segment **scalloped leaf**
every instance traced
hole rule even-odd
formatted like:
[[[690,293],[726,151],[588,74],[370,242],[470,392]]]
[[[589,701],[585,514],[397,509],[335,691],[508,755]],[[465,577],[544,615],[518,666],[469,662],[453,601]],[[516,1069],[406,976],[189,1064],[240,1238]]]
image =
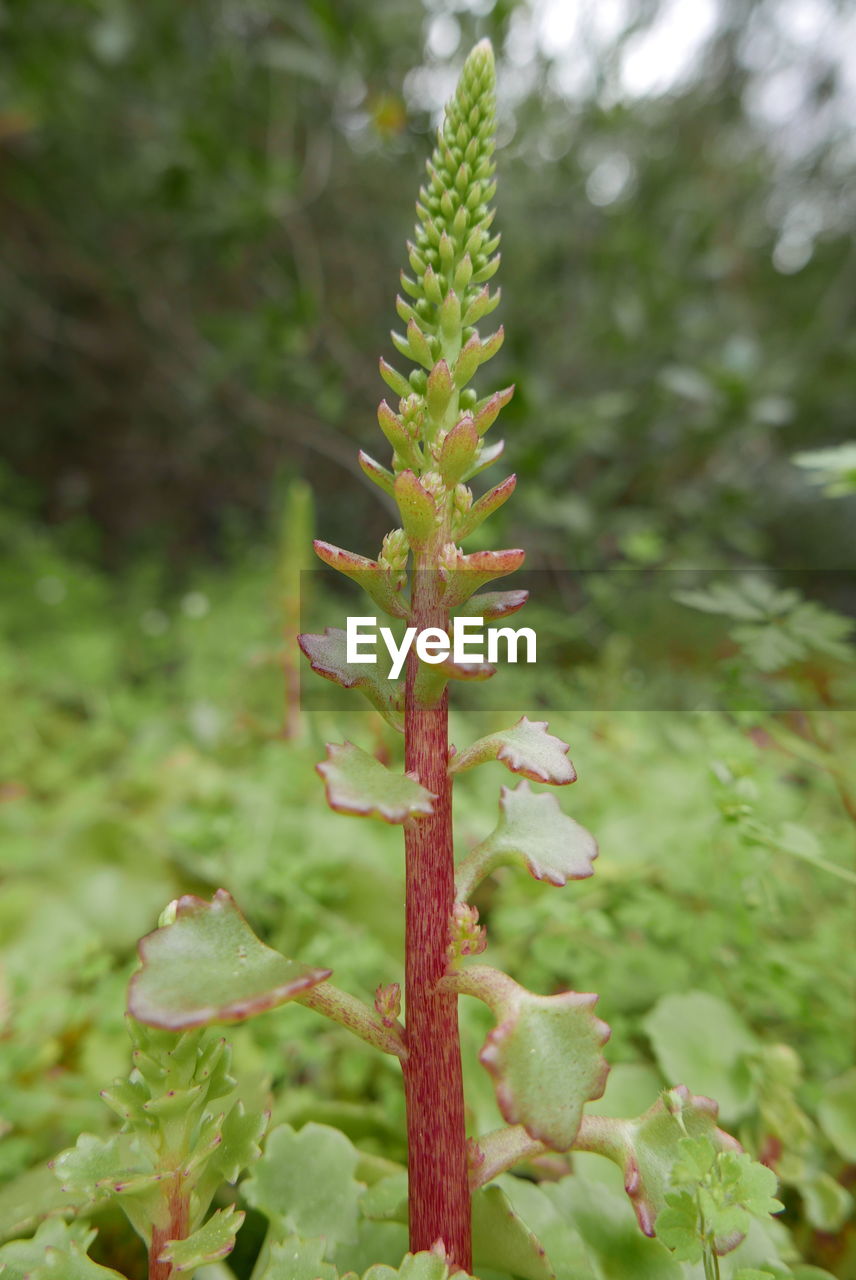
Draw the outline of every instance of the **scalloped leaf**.
[[[408,774],[396,774],[360,748],[347,741],[343,744],[327,744],[327,759],[316,766],[325,783],[328,804],[336,811],[358,816],[371,816],[392,824],[404,823],[408,819],[431,815],[436,797]]]
[[[687,1137],[711,1139],[714,1150],[740,1152],[740,1143],[715,1126],[719,1107],[708,1097],[692,1095],[685,1086],[680,1085],[669,1091],[669,1106],[662,1096],[643,1114],[634,1120],[590,1115],[585,1117],[576,1144],[576,1149],[595,1152],[618,1164],[624,1175],[625,1190],[631,1201],[640,1227],[645,1235],[654,1236],[656,1218],[666,1207],[666,1196],[672,1190],[671,1179],[672,1170],[681,1157],[680,1142]]]
[[[216,1211],[203,1226],[184,1239],[169,1241],[159,1255],[158,1261],[171,1263],[172,1274],[184,1274],[228,1256],[234,1248],[237,1234],[246,1216],[244,1212],[236,1209],[234,1205]]]
[[[522,1124],[529,1136],[557,1151],[570,1150],[579,1131],[584,1103],[602,1096],[609,1068],[600,1050],[609,1038],[610,1028],[592,1013],[597,995],[569,992],[544,997],[528,991],[505,974],[488,966],[474,965],[442,978],[443,987],[480,998],[494,1011],[498,1025],[488,1034],[479,1059],[493,1077],[497,1100],[504,1119],[511,1125]]]
[[[128,1194],[137,1196],[154,1188],[162,1179],[151,1160],[147,1158],[138,1144],[134,1144],[131,1135],[122,1134],[103,1140],[91,1134],[85,1133],[79,1135],[75,1146],[61,1153],[51,1162],[51,1166],[64,1192],[94,1202],[103,1196]]]
[[[302,634],[297,637],[299,646],[309,661],[313,671],[346,689],[358,689],[393,728],[403,733],[403,683],[391,681],[381,664],[356,664],[347,662],[347,633],[339,628],[327,627],[323,634]]]
[[[240,1021],[283,1004],[329,978],[331,970],[298,964],[265,945],[256,937],[228,892],[220,888],[210,903],[188,894],[175,902],[175,920],[144,937],[137,948],[143,965],[132,977],[129,990],[128,1009],[139,1022],[173,1031],[211,1023]]]
[[[248,1203],[269,1217],[280,1235],[287,1233],[309,1238],[322,1237],[329,1242],[349,1244],[357,1239],[357,1205],[364,1186],[354,1177],[359,1155],[345,1135],[329,1126],[309,1122],[297,1133],[289,1124],[278,1125],[268,1136],[263,1154],[250,1176],[241,1186]]]
[[[513,727],[484,737],[451,758],[449,773],[458,773],[488,761],[497,760],[505,764],[510,770],[536,782],[558,785],[568,785],[576,780],[576,771],[568,758],[569,746],[559,738],[549,733],[547,721],[531,721],[524,715]]]
[[[11,1241],[0,1247],[0,1272],[5,1280],[126,1280],[120,1273],[96,1263],[86,1255],[96,1234],[95,1230],[86,1229],[80,1224],[69,1225],[56,1217],[43,1222],[32,1239]]]
[[[564,813],[553,794],[533,792],[527,780],[514,788],[502,787],[499,801],[500,819],[493,833],[464,859],[456,870],[456,891],[458,899],[465,901],[484,878],[501,865],[523,865],[535,878],[559,887],[574,879],[585,879],[593,874],[593,862],[597,855],[597,844],[589,832]]]

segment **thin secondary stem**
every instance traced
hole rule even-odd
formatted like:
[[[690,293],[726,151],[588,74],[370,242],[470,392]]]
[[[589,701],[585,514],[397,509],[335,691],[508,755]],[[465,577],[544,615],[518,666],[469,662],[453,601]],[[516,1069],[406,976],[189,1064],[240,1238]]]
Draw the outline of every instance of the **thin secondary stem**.
[[[415,771],[421,783],[437,796],[432,815],[410,823],[405,832],[406,862],[406,1022],[408,1058],[404,1065],[408,1139],[410,1248],[425,1251],[441,1239],[453,1264],[471,1271],[471,1233],[463,1090],[456,994],[437,990],[445,969],[449,921],[455,897],[450,778],[447,773],[448,743],[447,695],[435,706],[420,705],[414,690],[419,661],[411,653],[406,678],[405,741],[406,769]],[[437,574],[417,567],[413,575],[412,626],[446,628],[448,619],[438,601]]]

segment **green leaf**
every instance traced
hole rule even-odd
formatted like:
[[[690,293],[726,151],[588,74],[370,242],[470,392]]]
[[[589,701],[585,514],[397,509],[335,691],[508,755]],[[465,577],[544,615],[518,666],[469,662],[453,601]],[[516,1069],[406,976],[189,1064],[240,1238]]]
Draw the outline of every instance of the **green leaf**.
[[[408,1217],[408,1178],[405,1170],[380,1179],[363,1194],[360,1201],[360,1212],[364,1217],[381,1221],[393,1221],[407,1224]]]
[[[297,637],[301,649],[309,660],[313,671],[346,689],[358,689],[393,728],[403,732],[403,685],[389,679],[389,665],[385,668],[380,664],[364,664],[348,663],[346,631],[330,627],[322,634],[302,634]]]
[[[435,796],[408,774],[395,774],[370,755],[350,742],[341,745],[327,744],[327,759],[316,766],[324,781],[329,805],[336,811],[358,816],[372,816],[389,823],[400,824],[409,819],[432,814]]]
[[[856,1066],[827,1083],[817,1109],[818,1118],[823,1131],[840,1156],[851,1163],[856,1163]]]
[[[719,998],[706,992],[695,991],[664,996],[645,1019],[643,1025],[663,1074],[668,1081],[681,1081],[693,1091],[717,1099],[723,1119],[730,1123],[744,1117],[753,1106],[754,1094],[746,1057],[758,1049],[757,1039],[730,1006]]]
[[[429,1251],[406,1255],[398,1269],[381,1264],[370,1267],[364,1274],[363,1280],[450,1280],[450,1274],[447,1262],[435,1252]],[[454,1280],[473,1280],[470,1276],[462,1270],[454,1270]]]
[[[453,755],[449,768],[450,773],[458,773],[490,760],[497,760],[505,764],[510,770],[536,782],[563,785],[574,782],[577,775],[568,757],[569,746],[559,738],[549,733],[547,721],[530,721],[525,715],[513,727],[490,735],[478,740],[469,747]]]
[[[308,1238],[321,1237],[330,1242],[351,1243],[356,1240],[358,1202],[364,1187],[353,1177],[359,1155],[344,1134],[327,1126],[309,1122],[298,1133],[288,1124],[277,1126],[268,1136],[262,1157],[241,1187],[248,1203],[265,1214],[275,1223],[280,1234],[291,1233]]]
[[[290,1236],[281,1242],[275,1243],[270,1247],[264,1269],[257,1274],[253,1271],[253,1280],[338,1280],[338,1269],[331,1263],[324,1260],[326,1245],[325,1239],[302,1239],[297,1236]]]
[[[8,1240],[29,1233],[40,1220],[60,1211],[78,1213],[90,1199],[88,1192],[82,1191],[73,1196],[63,1190],[58,1181],[51,1162],[29,1169],[0,1188],[0,1241]]]
[[[407,618],[409,612],[407,604],[402,598],[399,588],[399,576],[388,569],[381,568],[378,562],[316,539],[313,545],[316,553],[323,562],[358,584],[380,608],[394,617]]]
[[[628,1119],[591,1115],[585,1117],[576,1144],[577,1149],[597,1153],[615,1162],[623,1170],[625,1190],[632,1203],[641,1230],[647,1235],[653,1235],[658,1216],[665,1209],[668,1192],[674,1184],[703,1177],[712,1164],[717,1152],[737,1148],[735,1141],[716,1127],[717,1105],[708,1098],[692,1096],[684,1086],[678,1086],[656,1102],[637,1119]]]
[[[672,1192],[666,1196],[667,1205],[658,1216],[656,1233],[659,1240],[672,1251],[677,1260],[694,1263],[701,1259],[703,1252],[703,1243],[699,1233],[698,1211],[694,1195],[688,1191]]]
[[[487,622],[511,616],[526,604],[530,593],[526,590],[513,590],[504,592],[485,592],[472,596],[456,610],[457,616],[482,618]]]
[[[32,1239],[11,1241],[0,1247],[0,1272],[5,1280],[125,1280],[118,1272],[94,1263],[86,1253],[97,1232],[78,1225],[68,1225],[56,1217],[43,1222]]]
[[[597,855],[597,845],[590,833],[563,812],[554,796],[548,793],[533,793],[528,782],[524,780],[515,789],[501,787],[499,822],[492,834],[472,851],[456,870],[456,893],[459,900],[466,900],[481,881],[501,865],[522,865],[535,878],[562,887],[570,880],[587,878],[593,874],[593,862]]]
[[[603,1184],[589,1181],[579,1173],[555,1183],[542,1184],[543,1192],[581,1235],[593,1262],[593,1268],[599,1280],[684,1280],[685,1274],[681,1266],[661,1243],[640,1233],[626,1197]]]
[[[444,605],[450,609],[457,609],[468,600],[482,586],[488,582],[513,573],[522,566],[526,553],[519,549],[506,549],[495,551],[486,550],[466,554],[460,553],[454,563],[450,563],[441,572],[445,580]]]
[[[472,1225],[473,1259],[475,1267],[508,1272],[524,1280],[554,1280],[555,1274],[543,1246],[514,1209],[504,1191],[497,1185],[477,1189],[472,1198]]]
[[[53,1170],[63,1189],[77,1198],[93,1200],[105,1195],[139,1194],[154,1187],[160,1180],[153,1160],[129,1134],[117,1135],[105,1141],[87,1133],[79,1135],[75,1146],[57,1156],[53,1163]]]
[[[234,1248],[237,1233],[245,1219],[245,1213],[232,1207],[216,1211],[203,1226],[184,1239],[168,1242],[160,1254],[158,1260],[171,1263],[173,1273],[180,1274],[191,1272],[202,1266],[228,1256]]]
[[[483,1000],[495,1014],[498,1025],[489,1033],[479,1059],[494,1079],[497,1101],[508,1125],[522,1124],[529,1136],[558,1151],[569,1151],[580,1127],[583,1105],[602,1095],[609,1067],[600,1051],[609,1036],[609,1028],[592,1013],[597,996],[570,992],[541,997],[528,991],[502,972],[483,965],[474,965],[442,978],[442,986]]]
[[[131,979],[128,1008],[134,1017],[148,1025],[174,1030],[218,1022],[240,1021],[285,1003],[329,978],[331,971],[302,965],[286,958],[262,943],[250,929],[231,896],[220,888],[210,903],[188,894],[174,904],[174,921],[146,936],[138,945],[142,966]]]

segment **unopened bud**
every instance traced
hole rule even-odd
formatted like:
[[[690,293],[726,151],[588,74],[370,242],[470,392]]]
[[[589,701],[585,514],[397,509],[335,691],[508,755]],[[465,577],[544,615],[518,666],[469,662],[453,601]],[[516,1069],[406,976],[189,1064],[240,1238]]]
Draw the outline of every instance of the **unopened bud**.
[[[381,984],[376,988],[374,1003],[375,1009],[385,1027],[390,1028],[394,1026],[401,1012],[400,986],[397,982],[385,985]]]

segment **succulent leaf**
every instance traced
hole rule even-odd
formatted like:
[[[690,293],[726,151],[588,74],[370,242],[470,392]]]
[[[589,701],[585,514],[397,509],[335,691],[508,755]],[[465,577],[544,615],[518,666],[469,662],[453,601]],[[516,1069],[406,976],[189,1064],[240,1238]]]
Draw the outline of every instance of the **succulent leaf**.
[[[406,618],[409,611],[406,603],[400,595],[400,586],[397,576],[380,566],[378,562],[316,539],[313,545],[317,555],[326,564],[357,583],[378,606],[393,617]]]
[[[584,879],[593,874],[593,861],[597,855],[597,843],[587,830],[563,813],[554,796],[547,793],[534,793],[525,780],[514,789],[502,787],[500,797],[500,819],[493,833],[461,862],[456,871],[456,890],[459,900],[466,900],[482,880],[500,865],[521,864],[536,878],[560,887],[572,879]]]
[[[395,774],[370,755],[350,742],[341,745],[327,744],[327,759],[315,766],[324,780],[328,803],[336,811],[359,816],[372,816],[394,825],[432,813],[435,796],[409,775]]]
[[[300,648],[309,660],[312,670],[344,688],[359,690],[393,728],[403,732],[403,690],[401,682],[391,682],[380,663],[371,665],[348,663],[346,633],[338,628],[327,628],[323,634],[304,634],[297,637]]]
[[[511,771],[537,782],[558,785],[566,785],[576,780],[576,772],[568,757],[569,746],[557,737],[549,733],[547,721],[530,721],[525,715],[512,728],[484,737],[452,757],[449,768],[450,773],[458,773],[490,760],[497,760],[506,764]]]
[[[59,1218],[50,1218],[42,1223],[33,1238],[10,1241],[0,1247],[0,1272],[5,1280],[126,1280],[115,1270],[99,1265],[87,1256],[87,1251],[96,1235],[96,1231],[77,1225],[69,1225]]]
[[[473,596],[455,610],[459,616],[472,617],[480,617],[485,621],[493,621],[510,616],[518,611],[526,604],[529,594],[527,590],[516,590],[504,592],[486,592]]]
[[[681,1084],[659,1099],[642,1115],[632,1120],[598,1116],[585,1116],[574,1149],[599,1153],[617,1164],[623,1170],[625,1190],[631,1201],[640,1227],[644,1234],[653,1236],[657,1217],[666,1207],[666,1198],[672,1187],[672,1175],[682,1156],[680,1144],[686,1137],[709,1140],[712,1158],[716,1151],[740,1151],[739,1143],[716,1127],[718,1105],[709,1098],[691,1095]]]
[[[303,965],[286,958],[262,943],[253,933],[230,895],[220,888],[210,903],[189,894],[176,901],[173,922],[150,933],[138,944],[142,966],[132,978],[129,991],[129,1011],[141,1022],[173,1031],[218,1022],[240,1021],[289,1001],[330,977],[330,970]]]
[[[508,1125],[522,1124],[529,1136],[556,1151],[569,1151],[579,1131],[584,1103],[601,1097],[609,1070],[601,1051],[609,1036],[609,1028],[592,1013],[597,996],[570,992],[545,997],[531,993],[503,973],[488,966],[476,965],[445,976],[440,982],[444,988],[480,998],[494,1011],[498,1025],[489,1033],[479,1059],[493,1077],[498,1104]]]
[[[245,1213],[232,1207],[218,1210],[200,1228],[182,1240],[169,1241],[159,1255],[159,1261],[170,1262],[173,1275],[191,1273],[203,1266],[216,1262],[229,1255],[233,1250],[237,1233],[245,1219]]]

